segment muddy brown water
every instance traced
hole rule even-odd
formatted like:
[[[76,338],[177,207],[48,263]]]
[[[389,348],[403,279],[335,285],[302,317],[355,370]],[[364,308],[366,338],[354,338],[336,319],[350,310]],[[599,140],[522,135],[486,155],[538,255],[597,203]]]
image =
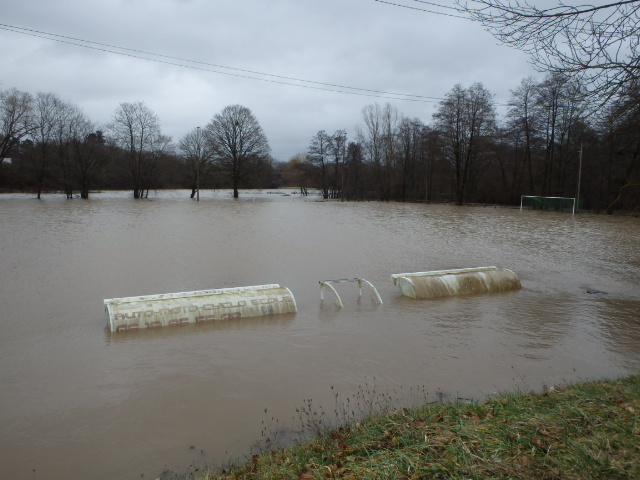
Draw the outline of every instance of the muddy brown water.
[[[21,480],[69,478],[118,479],[157,478],[166,470],[181,472],[244,457],[253,451],[265,428],[283,432],[295,430],[296,408],[309,403],[331,413],[336,399],[362,398],[375,389],[405,404],[443,396],[480,399],[496,391],[537,389],[566,382],[622,375],[640,370],[640,220],[632,218],[481,208],[368,202],[362,203],[319,202],[315,197],[246,191],[236,202],[225,192],[204,192],[199,203],[189,200],[187,192],[162,192],[134,202],[126,191],[96,194],[88,201],[9,195],[0,196],[0,470],[3,478]],[[297,314],[115,334],[108,331],[102,300],[108,298],[273,283],[289,287],[299,305]],[[402,297],[388,276],[393,273],[485,266],[492,265],[516,271],[524,287],[518,291],[419,301]],[[329,291],[321,303],[318,280],[363,277],[376,285],[384,303],[377,306],[365,287],[360,300],[356,284],[337,284],[345,308],[338,310]]]

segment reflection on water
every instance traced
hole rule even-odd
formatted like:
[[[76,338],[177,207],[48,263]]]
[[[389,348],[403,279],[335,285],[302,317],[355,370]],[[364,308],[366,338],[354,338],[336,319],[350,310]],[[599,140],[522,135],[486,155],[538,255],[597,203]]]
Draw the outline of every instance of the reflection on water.
[[[303,399],[313,398],[314,404],[333,406],[332,386],[344,397],[352,395],[365,380],[374,381],[379,391],[423,386],[433,395],[437,391],[478,398],[495,391],[516,388],[534,389],[564,381],[622,375],[640,368],[639,224],[637,219],[482,208],[404,204],[316,202],[315,198],[248,192],[235,202],[227,192],[203,192],[200,203],[188,200],[188,192],[160,192],[148,200],[133,201],[127,193],[108,192],[84,201],[9,195],[0,197],[0,306],[0,471],[15,479],[48,478],[155,478],[165,468],[184,471],[190,463],[221,463],[231,456],[246,455],[260,435],[265,411],[289,425]],[[287,286],[297,299],[297,314],[116,334],[107,331],[102,299],[271,283]],[[419,301],[403,297],[388,277],[391,273],[487,266],[507,267],[519,275],[523,288],[517,291]],[[375,285],[384,303],[379,306],[365,286],[361,298],[356,285],[347,284],[337,287],[345,307],[339,310],[328,292],[321,303],[319,279],[364,277]]]
[[[249,330],[254,331],[258,328],[271,326],[283,328],[290,324],[294,321],[295,314],[288,313],[286,314],[278,314],[259,317],[235,318],[231,318],[219,319],[214,322],[184,324],[170,328],[153,328],[120,332],[116,335],[111,331],[108,325],[104,328],[105,343],[116,342],[126,342],[130,341],[134,342],[160,340],[177,336],[208,333],[213,331],[228,330]]]

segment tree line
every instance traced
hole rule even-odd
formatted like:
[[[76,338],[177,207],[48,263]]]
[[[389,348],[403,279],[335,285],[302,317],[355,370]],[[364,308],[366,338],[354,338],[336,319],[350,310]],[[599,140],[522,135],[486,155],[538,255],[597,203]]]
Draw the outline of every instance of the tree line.
[[[158,116],[142,102],[120,103],[107,126],[100,127],[89,119],[79,107],[64,101],[52,93],[38,93],[34,95],[14,88],[0,91],[0,189],[34,191],[39,199],[44,191],[60,191],[68,198],[88,198],[92,189],[131,189],[134,198],[146,198],[150,190],[165,188],[190,188],[193,196],[199,196],[199,188],[233,188],[236,198],[241,184],[245,189],[272,186],[273,163],[267,139],[255,116],[245,107],[234,105],[226,107],[203,128],[196,128],[174,144],[171,138],[163,134]]]
[[[538,81],[527,77],[512,91],[504,119],[499,121],[492,95],[480,82],[467,87],[456,85],[440,103],[430,125],[405,116],[391,105],[367,105],[362,111],[362,121],[352,141],[347,141],[344,129],[331,134],[323,130],[316,133],[310,141],[308,152],[291,160],[283,172],[289,183],[319,187],[324,198],[359,199],[469,203],[518,204],[522,195],[565,197],[580,197],[582,208],[597,211],[630,210],[640,205],[640,176],[638,160],[640,153],[640,97],[637,89],[629,89],[607,103],[607,107],[594,113],[592,102],[579,81],[560,73],[553,73]]]
[[[325,198],[367,198],[408,200],[501,203],[516,204],[520,195],[578,197],[583,208],[611,213],[614,209],[636,210],[640,204],[640,0],[628,0],[595,5],[571,6],[561,2],[543,10],[524,0],[455,0],[459,10],[481,24],[502,43],[526,52],[535,68],[545,75],[541,82],[527,77],[512,92],[505,118],[499,121],[489,92],[478,82],[466,88],[457,84],[440,104],[431,124],[404,117],[393,106],[366,106],[362,113],[364,126],[357,130],[356,138],[345,146],[343,130],[331,135],[322,130],[313,137],[306,157],[292,160],[289,175],[294,178],[314,174]],[[305,160],[316,168],[314,172],[305,167]]]
[[[188,188],[196,199],[201,188],[231,188],[237,198],[239,188],[298,187],[303,195],[316,188],[325,199],[510,204],[518,204],[521,194],[581,198],[582,208],[597,211],[630,210],[640,205],[639,171],[640,141],[640,90],[627,88],[594,115],[592,103],[579,81],[561,73],[552,73],[538,81],[528,76],[512,92],[503,120],[499,120],[492,94],[480,83],[454,86],[440,103],[430,123],[404,116],[395,106],[374,104],[362,108],[362,120],[351,140],[343,128],[330,133],[322,129],[311,137],[308,149],[282,164],[272,160],[268,141],[256,117],[248,108],[238,105],[227,106],[205,126],[194,128],[175,144],[161,130],[159,119],[143,102],[119,104],[109,124],[99,129],[80,109],[50,93],[29,94],[15,89],[0,91],[2,131],[0,135],[0,159],[12,158],[12,164],[0,163],[0,186],[6,189],[27,189],[39,195],[46,190],[60,191],[70,199],[74,194],[86,199],[91,189],[131,189],[134,198],[145,198],[150,190],[162,188]]]
[[[579,197],[580,207],[594,211],[633,210],[640,207],[640,0],[627,0],[603,5],[574,7],[563,4],[543,10],[521,0],[456,1],[458,8],[480,23],[502,43],[526,51],[544,78],[525,78],[513,89],[504,116],[499,119],[492,94],[480,83],[454,86],[440,103],[430,123],[407,117],[390,104],[365,106],[354,136],[349,140],[346,130],[319,131],[311,138],[308,149],[284,163],[274,162],[262,127],[249,109],[239,105],[227,106],[204,127],[193,129],[175,144],[161,132],[159,118],[142,102],[119,104],[110,123],[100,128],[77,107],[50,93],[31,94],[14,89],[0,91],[0,188],[34,190],[39,198],[42,190],[60,190],[70,199],[76,191],[85,199],[93,188],[131,189],[135,198],[146,197],[151,188],[191,188],[191,196],[199,199],[199,188],[232,188],[236,198],[239,188],[295,186],[304,194],[316,188],[325,199],[516,204],[522,194],[555,197]]]

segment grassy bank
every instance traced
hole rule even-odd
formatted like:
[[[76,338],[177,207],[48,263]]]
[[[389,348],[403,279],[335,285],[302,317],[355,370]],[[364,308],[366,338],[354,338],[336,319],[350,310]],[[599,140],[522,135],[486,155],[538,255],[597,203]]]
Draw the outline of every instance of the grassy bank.
[[[245,465],[225,472],[209,472],[198,475],[197,480],[260,479],[293,479],[306,480],[331,478],[352,479],[546,479],[640,479],[640,374],[617,380],[578,384],[537,394],[507,394],[479,404],[452,403],[432,405],[417,409],[399,411],[327,432],[315,441],[297,447],[262,453]]]

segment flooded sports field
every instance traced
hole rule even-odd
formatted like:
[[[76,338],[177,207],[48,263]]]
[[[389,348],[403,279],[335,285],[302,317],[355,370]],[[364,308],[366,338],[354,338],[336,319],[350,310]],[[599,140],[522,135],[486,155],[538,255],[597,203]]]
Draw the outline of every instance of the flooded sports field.
[[[318,197],[272,192],[242,192],[238,201],[225,191],[203,192],[199,203],[189,199],[186,191],[152,192],[147,200],[131,200],[129,192],[95,193],[89,201],[47,195],[40,202],[28,195],[0,195],[0,476],[17,480],[69,478],[116,479],[159,478],[164,471],[180,472],[242,458],[254,452],[266,426],[281,432],[295,431],[296,408],[310,403],[332,412],[337,391],[341,399],[367,392],[384,392],[404,403],[444,398],[480,399],[501,390],[536,390],[573,381],[619,376],[640,370],[640,219],[622,216],[601,216],[493,208],[368,202],[350,203],[318,201]],[[295,298],[298,313],[222,320],[205,324],[111,333],[104,310],[103,299],[268,284],[286,286]],[[514,271],[523,285],[521,290],[424,300],[405,298],[390,280],[390,274],[496,265]],[[383,302],[379,304],[365,287],[359,299],[357,283],[334,284],[345,306],[339,309],[327,289],[321,302],[319,280],[361,277],[375,285]]]

